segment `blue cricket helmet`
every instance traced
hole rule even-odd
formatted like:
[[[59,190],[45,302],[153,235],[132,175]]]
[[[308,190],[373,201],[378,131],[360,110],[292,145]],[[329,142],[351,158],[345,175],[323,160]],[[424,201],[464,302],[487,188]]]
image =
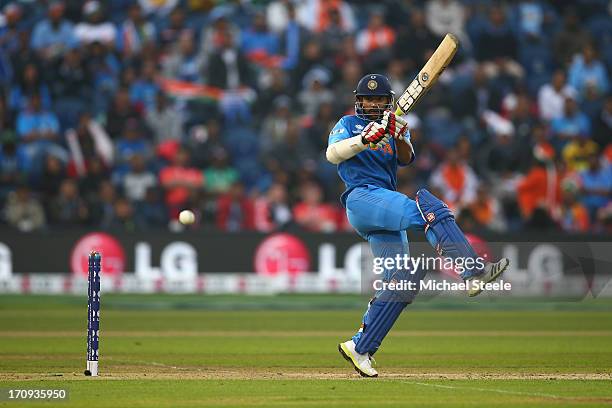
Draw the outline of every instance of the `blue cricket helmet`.
[[[390,82],[386,76],[379,74],[368,74],[360,79],[354,92],[356,97],[355,108],[356,116],[369,121],[377,120],[381,118],[385,110],[392,110],[394,103],[394,98],[395,92],[392,90]],[[384,96],[389,98],[388,103],[375,107],[367,110],[371,111],[366,113],[363,106],[363,101],[358,97],[368,97],[371,96]]]

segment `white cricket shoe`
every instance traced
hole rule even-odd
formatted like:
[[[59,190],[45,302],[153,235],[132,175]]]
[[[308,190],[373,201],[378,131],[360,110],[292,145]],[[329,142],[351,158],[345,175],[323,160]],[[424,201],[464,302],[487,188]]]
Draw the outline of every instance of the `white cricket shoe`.
[[[372,368],[371,362],[371,358],[369,354],[360,354],[356,352],[355,348],[355,344],[352,339],[338,345],[338,349],[342,356],[348,361],[352,364],[355,369],[361,376],[366,377],[377,377],[378,375],[377,371]]]
[[[487,283],[495,281],[507,268],[509,265],[509,258],[503,258],[497,262],[493,263],[488,263],[485,265],[484,272],[480,275],[475,276],[469,279],[470,285],[468,293],[468,297],[474,297],[481,293],[482,291],[481,285],[472,285],[473,282],[478,282]]]

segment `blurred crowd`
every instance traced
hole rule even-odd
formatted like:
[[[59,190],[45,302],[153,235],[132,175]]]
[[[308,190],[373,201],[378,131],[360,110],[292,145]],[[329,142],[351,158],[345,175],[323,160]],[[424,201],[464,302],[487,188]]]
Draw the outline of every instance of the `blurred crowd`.
[[[0,0],[0,223],[24,231],[71,227],[118,228],[126,231],[177,228],[176,216],[184,207],[195,211],[198,220],[191,228],[229,231],[297,229],[326,232],[351,230],[338,201],[343,185],[324,156],[329,130],[342,115],[354,113],[353,89],[363,73],[386,73],[399,96],[447,32],[455,33],[462,45],[452,65],[408,119],[417,156],[414,163],[400,173],[398,189],[410,196],[426,186],[455,209],[459,223],[467,230],[520,231],[533,229],[604,233],[612,231],[612,0],[543,1],[441,0],[386,0],[377,2],[334,0],[215,1],[211,0]]]

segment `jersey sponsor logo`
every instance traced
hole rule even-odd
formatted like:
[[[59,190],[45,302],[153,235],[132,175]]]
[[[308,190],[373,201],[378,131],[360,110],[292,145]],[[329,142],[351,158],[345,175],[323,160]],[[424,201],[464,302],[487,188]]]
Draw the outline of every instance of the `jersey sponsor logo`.
[[[383,153],[387,153],[391,155],[393,155],[393,151],[390,145],[391,144],[387,144],[381,147],[380,147],[376,145],[372,146],[369,146],[369,149],[375,151],[380,151]]]
[[[330,136],[342,133],[344,133],[345,129],[344,128],[340,128],[338,129],[332,130],[330,134]]]
[[[355,125],[355,128],[361,130],[365,129],[364,128],[364,126],[359,124]]]

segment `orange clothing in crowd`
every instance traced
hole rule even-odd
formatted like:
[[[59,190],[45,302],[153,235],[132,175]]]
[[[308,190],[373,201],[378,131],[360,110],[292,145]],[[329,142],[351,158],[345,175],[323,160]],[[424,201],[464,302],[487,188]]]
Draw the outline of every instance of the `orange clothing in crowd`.
[[[191,187],[192,188],[200,188],[203,186],[204,180],[202,171],[196,168],[181,167],[175,166],[168,166],[160,171],[159,176],[160,182],[166,190],[166,203],[171,206],[179,206],[186,202],[189,197]]]
[[[584,232],[588,231],[590,224],[589,216],[588,211],[583,205],[579,203],[574,203],[570,208],[566,208],[562,209],[561,220],[561,224],[564,230],[568,231],[579,232]]]
[[[552,211],[556,207],[559,202],[560,192],[560,180],[555,170],[548,171],[545,167],[538,166],[533,168],[522,178],[517,187],[518,203],[522,214],[525,218],[529,218],[535,209],[539,206],[544,206]]]
[[[395,32],[389,27],[386,26],[374,31],[370,29],[365,29],[357,35],[357,50],[362,54],[366,55],[378,49],[391,47],[395,41]]]
[[[342,0],[328,0],[326,1],[321,1],[317,4],[319,5],[318,10],[316,31],[319,32],[325,31],[332,23],[331,16],[332,11],[339,11],[342,5]]]
[[[456,164],[447,163],[443,163],[435,170],[432,176],[431,183],[433,187],[438,189],[443,195],[443,199],[453,210],[459,205],[464,205],[472,203],[476,197],[476,191],[478,184],[478,180],[474,172],[468,165],[460,163]]]
[[[478,200],[469,207],[471,210],[475,220],[481,225],[487,226],[494,221],[495,209],[495,202],[492,200],[485,200],[487,201]]]

